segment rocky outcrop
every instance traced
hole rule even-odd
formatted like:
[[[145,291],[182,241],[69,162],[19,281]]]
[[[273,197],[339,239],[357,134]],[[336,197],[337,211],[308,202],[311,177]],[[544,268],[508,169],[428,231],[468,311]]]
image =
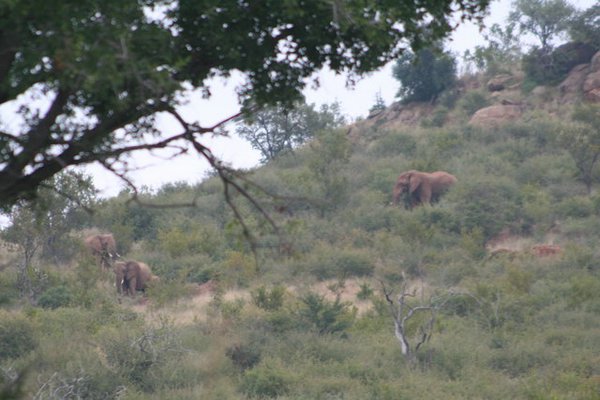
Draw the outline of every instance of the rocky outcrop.
[[[513,76],[506,74],[500,74],[502,75],[497,75],[490,79],[487,83],[487,88],[489,92],[501,91],[507,88],[507,87],[513,80]]]
[[[562,81],[558,87],[561,103],[571,103],[580,98],[584,81],[585,81],[590,69],[588,64],[580,64],[573,68],[569,73],[566,78]]]
[[[408,126],[415,126],[419,124],[423,118],[428,117],[434,108],[434,105],[427,103],[411,103],[405,104],[398,102],[393,104],[385,110],[379,110],[370,114],[365,120],[357,122],[348,131],[348,136],[353,137],[360,134],[366,130],[397,129]]]
[[[479,76],[465,77],[458,81],[455,89],[457,98],[469,91],[485,87],[489,92],[489,98],[494,104],[479,110],[471,116],[469,123],[473,125],[486,126],[499,124],[520,118],[525,110],[537,108],[556,113],[566,104],[572,104],[582,100],[600,103],[600,52],[596,52],[588,64],[584,62],[590,57],[579,50],[588,50],[580,46],[564,46],[563,50],[564,54],[571,54],[574,50],[578,56],[571,60],[571,65],[578,62],[570,71],[558,87],[548,86],[537,86],[529,95],[521,91],[521,85],[524,79],[523,73],[518,71],[494,76],[486,82]],[[405,103],[398,102],[385,109],[372,112],[367,118],[350,126],[347,133],[351,137],[358,138],[367,135],[375,137],[379,134],[384,134],[384,130],[392,130],[418,126],[424,120],[431,117],[436,108],[436,103]],[[453,120],[451,108],[445,122]]]
[[[499,104],[483,108],[477,111],[470,119],[469,124],[476,125],[486,126],[499,124],[519,118],[522,114],[522,109],[520,105],[504,104]]]
[[[583,96],[587,101],[594,102],[600,102],[600,52],[597,52],[593,58],[589,66],[589,71],[582,85]]]
[[[558,86],[560,97],[559,101],[563,104],[576,102],[582,98],[587,101],[594,102],[600,102],[600,52],[596,52],[590,63],[582,64],[576,66],[572,69],[564,80]]]

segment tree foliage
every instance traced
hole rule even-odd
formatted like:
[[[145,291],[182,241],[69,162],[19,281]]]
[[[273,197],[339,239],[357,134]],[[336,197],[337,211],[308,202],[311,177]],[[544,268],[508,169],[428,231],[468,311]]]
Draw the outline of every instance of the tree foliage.
[[[529,33],[535,36],[540,42],[542,51],[547,52],[551,50],[554,38],[561,35],[568,29],[570,20],[573,16],[576,9],[565,0],[515,0],[513,3],[513,10],[509,16],[509,21],[517,24],[521,33]]]
[[[370,107],[369,112],[370,114],[374,114],[379,112],[385,110],[387,106],[386,105],[384,100],[382,97],[381,92],[377,92],[375,98],[375,102],[371,108]]]
[[[393,76],[402,83],[397,96],[404,101],[429,101],[435,98],[444,90],[451,87],[454,83],[456,78],[456,61],[452,55],[433,48],[424,48],[415,53],[407,52],[402,55],[397,61],[393,69]]]
[[[409,45],[418,47],[447,35],[454,28],[455,9],[460,17],[471,19],[482,17],[490,1],[460,0],[438,0],[424,4],[420,2],[382,3],[371,1],[355,3],[312,1],[270,1],[205,0],[125,0],[85,1],[74,4],[55,0],[3,1],[0,8],[0,103],[11,106],[11,120],[18,116],[23,124],[0,127],[0,204],[5,205],[33,194],[38,185],[68,166],[97,162],[122,176],[126,171],[125,156],[141,149],[171,148],[176,152],[192,148],[216,167],[224,168],[201,141],[202,134],[212,132],[220,126],[203,126],[197,121],[186,121],[177,111],[177,106],[187,99],[182,94],[190,84],[210,96],[209,78],[216,76],[228,76],[234,69],[246,75],[239,92],[245,104],[261,104],[295,100],[311,74],[327,65],[334,71],[359,75],[375,69],[398,56]],[[181,125],[180,132],[159,139],[155,119],[159,113],[167,113]]]
[[[588,9],[576,14],[569,25],[568,29],[571,37],[574,40],[583,42],[595,47],[597,50],[600,49],[600,4],[596,4]]]
[[[310,172],[313,190],[309,190],[313,196],[317,196],[314,200],[322,213],[332,210],[347,202],[349,192],[348,179],[346,169],[349,162],[352,151],[351,145],[344,131],[336,130],[336,131],[322,132],[315,141],[311,143],[311,152],[307,158],[307,165]]]
[[[39,192],[38,198],[34,201],[22,200],[13,207],[9,217],[11,225],[2,232],[2,236],[6,240],[20,245],[24,259],[24,264],[28,265],[38,251],[46,258],[55,262],[64,261],[72,255],[75,249],[67,237],[69,231],[84,226],[86,219],[85,213],[96,203],[96,190],[93,185],[90,177],[79,173],[62,173],[51,179]]]
[[[484,70],[491,74],[499,73],[502,68],[510,67],[520,60],[521,56],[521,47],[514,23],[510,23],[503,28],[498,24],[493,24],[484,36],[487,43],[485,46],[476,46],[473,51],[467,50],[464,55],[465,61],[473,63],[478,70]]]
[[[59,263],[69,261],[79,248],[78,243],[68,235],[71,230],[82,227],[86,219],[81,215],[94,204],[96,192],[90,177],[76,173],[71,174],[63,173],[51,179],[39,192],[39,197],[35,200],[21,200],[15,204],[9,217],[10,225],[2,231],[2,239],[18,245],[19,259],[17,263],[17,286],[22,295],[26,295],[30,301],[35,301],[37,296],[43,291],[48,277],[43,270],[38,268],[36,260],[41,257],[48,263]]]
[[[586,186],[588,193],[591,193],[591,189],[594,182],[597,178],[596,169],[598,161],[600,158],[600,132],[598,129],[600,122],[600,106],[591,104],[576,106],[572,116],[572,123],[566,124],[561,130],[559,134],[559,140],[561,144],[570,154],[575,162],[578,173],[578,177]]]
[[[341,115],[339,104],[322,105],[319,111],[315,110],[315,106],[302,103],[297,103],[292,109],[281,105],[264,109],[248,115],[243,124],[236,129],[238,134],[249,141],[253,148],[261,153],[263,163],[271,160],[284,153],[293,151],[293,149],[314,137],[318,131],[336,128],[344,123],[346,119]]]

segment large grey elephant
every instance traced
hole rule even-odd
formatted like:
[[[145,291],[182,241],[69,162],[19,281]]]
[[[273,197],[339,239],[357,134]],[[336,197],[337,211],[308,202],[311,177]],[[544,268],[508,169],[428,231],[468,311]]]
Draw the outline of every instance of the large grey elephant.
[[[90,236],[84,239],[85,245],[95,258],[99,266],[103,268],[109,269],[115,259],[119,256],[116,250],[116,243],[113,235],[109,233],[110,234],[98,234]]]
[[[150,267],[146,263],[135,261],[116,261],[113,269],[115,274],[115,284],[119,294],[123,293],[132,297],[135,297],[137,291],[145,291],[149,283],[159,279],[156,275],[152,274]]]
[[[412,170],[403,173],[398,177],[393,190],[393,204],[396,206],[404,195],[407,207],[412,209],[413,207],[424,204],[430,204],[437,201],[449,188],[457,182],[457,178],[449,173],[444,171],[437,171],[430,173]]]

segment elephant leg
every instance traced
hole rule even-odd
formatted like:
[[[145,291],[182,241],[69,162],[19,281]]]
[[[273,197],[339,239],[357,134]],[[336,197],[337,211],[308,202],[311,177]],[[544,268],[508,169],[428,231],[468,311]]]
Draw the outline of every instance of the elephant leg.
[[[124,282],[122,278],[117,275],[115,279],[115,283],[118,294],[122,294],[123,292],[124,286]]]
[[[420,194],[420,199],[421,203],[425,204],[429,204],[431,203],[432,191],[430,186],[429,186],[424,185],[421,189]]]
[[[135,297],[136,293],[137,277],[133,276],[132,278],[128,280],[128,285],[129,293],[131,297]]]

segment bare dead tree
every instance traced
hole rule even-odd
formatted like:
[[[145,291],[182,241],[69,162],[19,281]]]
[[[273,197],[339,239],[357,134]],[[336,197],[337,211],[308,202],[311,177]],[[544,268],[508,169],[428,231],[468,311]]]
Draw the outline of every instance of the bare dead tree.
[[[408,281],[403,279],[398,296],[394,295],[393,290],[387,288],[384,282],[380,280],[383,294],[389,306],[390,313],[394,321],[394,333],[400,345],[401,352],[410,362],[414,361],[416,352],[426,343],[429,341],[432,335],[437,315],[439,311],[455,293],[450,292],[437,296],[431,295],[426,299],[422,292],[420,301],[409,301],[417,298],[417,288],[410,290]],[[423,313],[428,314],[428,317],[417,327],[417,331],[412,339],[408,329],[408,325],[410,320],[417,315]]]

